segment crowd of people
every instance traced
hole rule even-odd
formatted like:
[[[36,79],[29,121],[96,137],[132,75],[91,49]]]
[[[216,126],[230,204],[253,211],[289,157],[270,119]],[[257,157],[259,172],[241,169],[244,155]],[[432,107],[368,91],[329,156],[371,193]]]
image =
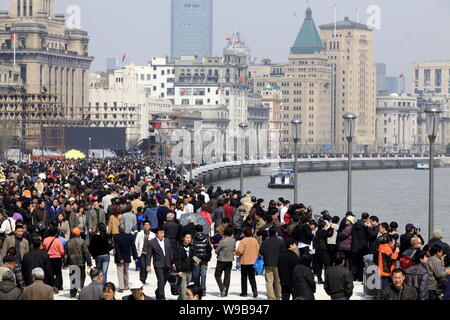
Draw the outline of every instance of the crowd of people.
[[[123,300],[165,300],[166,285],[181,300],[200,300],[207,294],[206,277],[214,254],[216,258],[214,275],[221,297],[228,297],[233,263],[241,274],[241,297],[249,296],[248,283],[253,297],[258,298],[256,274],[264,274],[267,300],[315,300],[317,285],[321,285],[332,300],[348,300],[353,296],[354,282],[360,282],[373,291],[376,299],[391,300],[450,300],[450,288],[447,284],[450,273],[450,246],[443,241],[443,233],[437,229],[426,245],[419,230],[410,222],[401,236],[397,222],[383,222],[365,212],[358,218],[350,211],[342,219],[326,210],[316,214],[310,207],[280,198],[266,202],[251,193],[205,186],[195,181],[182,181],[175,168],[163,165],[151,158],[122,157],[102,160],[91,159],[74,161],[43,160],[20,164],[4,163],[0,168],[0,300],[50,300],[65,287],[70,287],[70,296],[82,300],[116,300],[116,293],[130,292]],[[147,282],[149,273],[154,271],[157,279],[155,297],[146,296],[143,289]],[[116,265],[118,284],[107,280],[111,257]],[[130,265],[134,262],[139,272],[139,282],[129,281]],[[366,283],[371,268],[377,270],[374,284]],[[63,279],[64,268],[69,269],[69,279]],[[91,283],[85,287],[86,275],[90,275]]]

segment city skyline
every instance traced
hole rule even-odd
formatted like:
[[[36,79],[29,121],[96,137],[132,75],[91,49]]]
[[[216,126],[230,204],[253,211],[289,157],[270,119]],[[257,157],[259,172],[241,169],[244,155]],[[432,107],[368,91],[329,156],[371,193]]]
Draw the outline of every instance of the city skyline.
[[[82,0],[55,0],[56,12],[65,13],[69,5],[78,5],[81,10],[81,28],[89,32],[90,40],[90,53],[95,57],[91,71],[104,71],[106,58],[127,56],[125,63],[145,64],[153,57],[170,55],[170,1],[159,0],[148,3],[123,2],[116,0],[108,0],[108,7],[105,0],[92,1]],[[337,20],[343,20],[346,15],[352,20],[357,20],[356,8],[359,8],[359,21],[364,23],[368,19],[367,8],[371,5],[379,6],[381,15],[381,30],[375,30],[375,61],[386,63],[390,71],[388,75],[394,76],[403,73],[408,77],[407,89],[410,89],[411,66],[414,61],[433,60],[448,60],[450,56],[450,42],[436,41],[436,37],[430,35],[439,30],[450,29],[450,4],[444,0],[436,0],[426,4],[428,15],[423,17],[423,1],[415,0],[410,1],[364,0],[337,0]],[[254,57],[261,58],[269,58],[275,62],[286,62],[289,50],[293,43],[301,25],[307,5],[306,1],[282,0],[275,5],[276,0],[248,0],[244,2],[236,0],[221,1],[215,0],[214,5],[214,14],[213,55],[220,55],[227,39],[237,28],[249,47]],[[326,1],[310,0],[308,5],[312,7],[317,25],[332,23],[334,19],[333,0]],[[106,9],[109,19],[104,19],[100,25],[97,20],[98,12]],[[1,3],[0,10],[7,10],[7,3]],[[431,47],[433,54],[429,55]]]

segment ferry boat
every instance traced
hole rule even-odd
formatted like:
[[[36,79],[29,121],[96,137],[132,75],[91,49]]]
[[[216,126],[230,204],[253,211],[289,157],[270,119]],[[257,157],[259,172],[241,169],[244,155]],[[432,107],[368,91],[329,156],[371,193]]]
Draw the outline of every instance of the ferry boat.
[[[294,188],[294,180],[295,182],[294,171],[291,169],[275,169],[272,171],[276,171],[270,177],[270,181],[268,185],[268,188]]]
[[[429,162],[427,161],[418,161],[416,164],[416,165],[415,169],[420,170],[429,170]]]

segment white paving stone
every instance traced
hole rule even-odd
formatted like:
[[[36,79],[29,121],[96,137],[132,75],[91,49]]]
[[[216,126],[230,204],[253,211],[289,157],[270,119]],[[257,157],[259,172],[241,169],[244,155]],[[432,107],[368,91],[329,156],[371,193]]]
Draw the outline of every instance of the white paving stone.
[[[250,284],[248,283],[248,290],[249,296],[244,298],[239,296],[241,292],[240,271],[236,271],[234,263],[231,275],[231,280],[228,297],[220,297],[220,292],[214,277],[216,259],[215,254],[208,265],[207,282],[207,293],[203,300],[267,300],[266,289],[264,276],[257,276],[256,279],[259,297],[255,299],[252,297]],[[152,273],[150,273],[147,279],[147,285],[144,286],[144,293],[150,297],[155,298],[155,292],[157,284],[156,276],[152,267]],[[64,290],[55,296],[55,300],[75,300],[70,298],[69,287],[69,277],[68,270],[63,270],[63,274]],[[114,262],[114,258],[111,254],[111,256],[107,280],[114,283],[118,289],[117,269]],[[355,282],[355,286],[354,293],[351,300],[364,300],[363,287],[361,283]],[[139,277],[139,271],[136,271],[134,262],[130,263],[129,282],[140,282]],[[330,298],[325,292],[322,285],[316,284],[317,290],[315,296],[316,300],[330,300]],[[169,283],[165,290],[167,300],[175,300],[179,297],[171,295]],[[116,299],[121,299],[123,296],[131,294],[131,291],[126,291],[122,293],[116,292]],[[90,277],[86,276],[85,286],[91,283]]]

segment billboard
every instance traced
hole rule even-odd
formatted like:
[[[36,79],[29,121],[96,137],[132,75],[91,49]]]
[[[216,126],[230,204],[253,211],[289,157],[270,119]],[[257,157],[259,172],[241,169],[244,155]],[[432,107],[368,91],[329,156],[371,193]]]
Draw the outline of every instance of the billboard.
[[[89,138],[91,138],[90,147],[92,149],[96,149],[125,150],[126,146],[126,128],[96,128],[74,127],[66,127],[64,133],[64,141],[66,150],[74,149],[86,152],[89,150]]]

